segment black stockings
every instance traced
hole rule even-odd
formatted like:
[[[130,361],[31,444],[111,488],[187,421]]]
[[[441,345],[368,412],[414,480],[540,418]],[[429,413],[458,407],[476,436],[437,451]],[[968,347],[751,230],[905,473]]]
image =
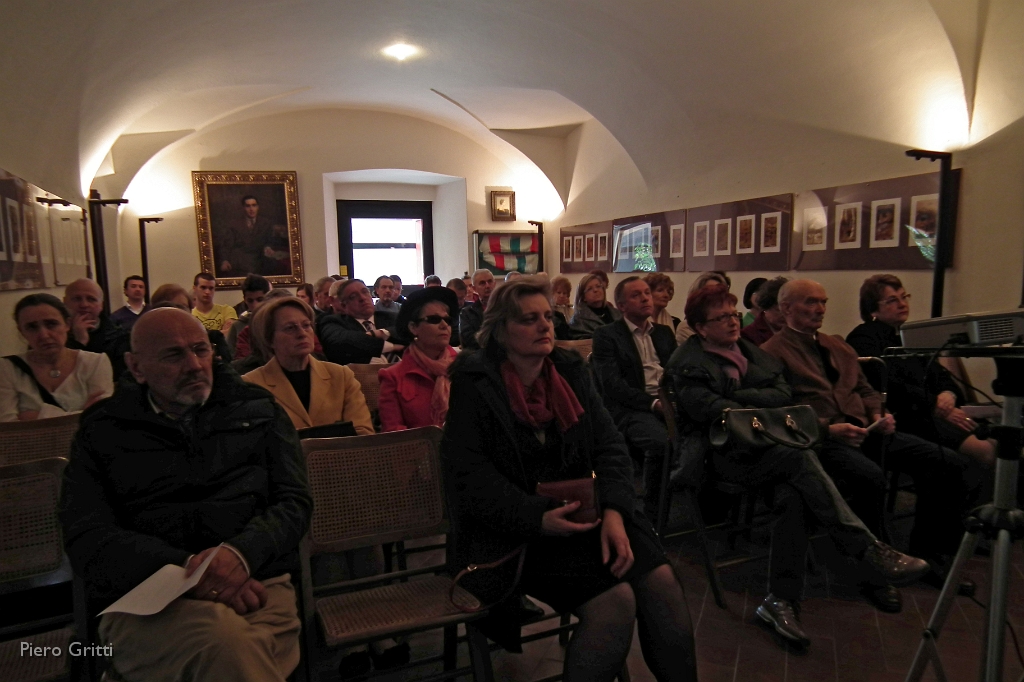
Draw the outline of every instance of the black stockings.
[[[579,621],[566,653],[564,679],[568,682],[611,682],[623,666],[631,644],[634,618],[639,621],[639,637],[645,661],[659,682],[695,682],[697,678],[693,629],[681,586],[669,565],[663,565],[631,583],[622,583],[587,602],[578,611]]]

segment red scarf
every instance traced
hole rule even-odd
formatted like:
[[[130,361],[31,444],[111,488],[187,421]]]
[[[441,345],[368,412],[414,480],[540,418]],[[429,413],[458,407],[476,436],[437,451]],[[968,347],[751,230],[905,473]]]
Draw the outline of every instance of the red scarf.
[[[447,372],[454,357],[451,348],[446,348],[440,359],[429,358],[415,342],[408,346],[403,357],[408,358],[418,364],[435,381],[430,404],[432,424],[443,427],[448,409],[450,390],[450,383]]]
[[[524,386],[512,363],[506,360],[501,365],[501,374],[510,400],[512,412],[518,420],[540,431],[553,420],[557,421],[559,430],[563,433],[576,424],[584,411],[568,382],[559,374],[550,358],[545,358],[541,373],[528,391]]]

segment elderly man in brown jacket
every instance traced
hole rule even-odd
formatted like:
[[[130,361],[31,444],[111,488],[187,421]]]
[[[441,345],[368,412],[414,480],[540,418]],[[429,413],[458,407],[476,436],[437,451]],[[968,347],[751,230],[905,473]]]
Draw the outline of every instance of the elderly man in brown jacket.
[[[860,368],[857,352],[838,336],[819,333],[826,311],[827,295],[821,284],[806,279],[787,282],[780,292],[780,306],[788,326],[763,345],[762,349],[784,362],[796,402],[809,404],[817,411],[824,439],[818,458],[844,495],[849,495],[852,508],[875,533],[880,529],[885,480],[877,461],[884,437],[888,464],[913,476],[917,492],[916,521],[910,537],[910,553],[928,559],[935,569],[927,582],[941,583],[949,556],[955,553],[963,530],[962,517],[977,501],[984,473],[967,457],[917,437],[899,432],[891,415],[882,416],[881,396],[871,387]]]

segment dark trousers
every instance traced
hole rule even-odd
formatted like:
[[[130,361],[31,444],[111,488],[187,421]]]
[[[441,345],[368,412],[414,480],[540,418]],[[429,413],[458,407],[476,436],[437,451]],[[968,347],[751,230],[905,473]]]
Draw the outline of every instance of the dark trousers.
[[[629,445],[642,453],[643,459],[642,465],[644,488],[644,511],[649,519],[655,519],[657,512],[662,466],[668,443],[667,429],[662,419],[653,412],[630,411],[620,415],[617,420],[617,426]]]
[[[716,475],[726,481],[746,486],[775,485],[775,509],[777,514],[772,533],[769,567],[769,590],[778,597],[791,601],[799,601],[803,590],[805,561],[809,540],[808,524],[821,528],[829,535],[841,553],[849,557],[859,557],[876,538],[850,508],[812,450],[776,446],[762,453],[715,454],[713,462]]]
[[[913,477],[917,495],[915,522],[910,538],[909,550],[912,555],[933,559],[956,553],[964,529],[963,518],[968,510],[980,502],[985,472],[971,458],[913,435],[897,432],[891,436],[871,435],[859,449],[833,441],[826,441],[821,454],[822,464],[843,491],[843,481],[857,482],[857,477],[873,469],[877,474],[872,480],[879,486],[879,496],[865,512],[880,524],[884,492],[884,477],[875,459],[880,456],[882,439],[886,439],[886,469],[894,468]],[[861,515],[859,508],[851,502],[851,506]],[[856,488],[847,494],[854,495]]]

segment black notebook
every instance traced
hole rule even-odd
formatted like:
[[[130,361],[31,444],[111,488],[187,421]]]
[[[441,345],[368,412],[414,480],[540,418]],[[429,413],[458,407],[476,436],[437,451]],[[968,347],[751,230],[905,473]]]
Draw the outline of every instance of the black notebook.
[[[297,430],[300,439],[328,438],[356,436],[357,434],[351,421],[330,424],[306,428]]]

